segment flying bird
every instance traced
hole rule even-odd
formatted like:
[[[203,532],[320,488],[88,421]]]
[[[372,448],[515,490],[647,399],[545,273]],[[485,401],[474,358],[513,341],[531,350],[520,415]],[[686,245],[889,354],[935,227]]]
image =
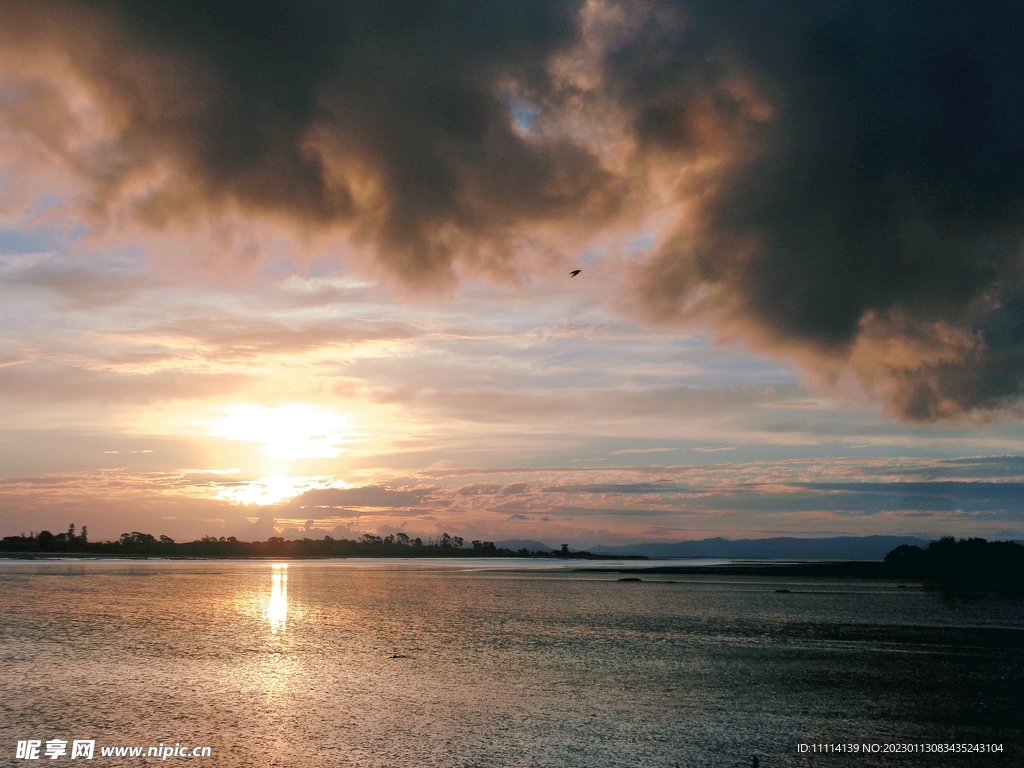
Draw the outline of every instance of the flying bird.
[[[574,277],[580,273],[582,271],[579,269],[577,269],[570,272],[570,278]]]

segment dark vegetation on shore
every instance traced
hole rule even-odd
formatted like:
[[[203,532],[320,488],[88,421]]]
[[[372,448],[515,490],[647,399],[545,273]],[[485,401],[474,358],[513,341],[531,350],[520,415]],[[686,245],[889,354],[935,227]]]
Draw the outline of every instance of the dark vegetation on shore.
[[[485,541],[466,542],[460,537],[443,534],[435,541],[426,542],[401,533],[384,537],[366,534],[357,540],[331,538],[287,540],[274,536],[265,541],[243,542],[233,538],[206,536],[196,541],[178,543],[168,537],[137,532],[125,533],[116,541],[90,542],[85,527],[77,535],[73,524],[66,533],[53,534],[48,531],[0,539],[0,554],[11,556],[39,556],[72,555],[207,558],[444,557],[525,557],[551,559],[648,559],[641,556],[622,557],[569,551],[567,544],[555,551],[510,550]],[[789,562],[759,562],[698,566],[653,566],[627,569],[630,573],[661,574],[776,575],[780,576],[841,577],[917,580],[955,588],[1008,591],[1024,594],[1024,547],[1011,541],[987,541],[981,538],[959,539],[944,537],[923,547],[902,545],[889,552],[883,561]],[[596,567],[591,571],[622,570]]]
[[[86,527],[77,535],[73,523],[66,533],[53,534],[47,530],[27,535],[4,537],[0,542],[0,554],[31,556],[73,555],[238,558],[417,557],[530,557],[552,559],[624,559],[619,556],[595,555],[588,552],[572,552],[564,543],[560,550],[548,552],[499,548],[493,542],[473,541],[467,545],[463,538],[444,533],[435,541],[424,543],[421,538],[411,538],[403,533],[382,537],[366,533],[358,540],[333,538],[286,540],[280,537],[272,537],[265,541],[243,542],[235,538],[206,536],[196,541],[180,543],[164,535],[158,537],[140,532],[123,533],[117,541],[89,542]],[[637,555],[627,559],[647,559]]]
[[[884,565],[892,575],[898,578],[915,578],[943,584],[985,587],[1005,587],[1024,594],[1024,547],[1012,541],[998,541],[988,542],[982,538],[975,538],[956,540],[951,536],[930,543],[925,549],[915,546],[900,546],[886,555]]]
[[[699,574],[853,578],[921,581],[942,588],[969,591],[995,591],[1024,595],[1024,547],[1012,541],[989,542],[982,538],[956,539],[952,537],[944,537],[923,547],[902,545],[889,552],[883,561],[757,562],[699,566],[656,566],[624,569],[595,567],[581,570],[624,572],[646,575],[694,575]]]

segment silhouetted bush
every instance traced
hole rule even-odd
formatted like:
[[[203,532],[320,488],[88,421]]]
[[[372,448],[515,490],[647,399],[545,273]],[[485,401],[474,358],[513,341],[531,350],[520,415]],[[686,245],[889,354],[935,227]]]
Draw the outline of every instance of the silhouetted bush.
[[[898,547],[886,555],[885,562],[888,571],[894,577],[920,579],[951,587],[1009,589],[1015,591],[1024,591],[1024,547],[1011,541],[988,542],[982,538],[956,539],[952,537],[944,537],[923,548],[905,545]]]

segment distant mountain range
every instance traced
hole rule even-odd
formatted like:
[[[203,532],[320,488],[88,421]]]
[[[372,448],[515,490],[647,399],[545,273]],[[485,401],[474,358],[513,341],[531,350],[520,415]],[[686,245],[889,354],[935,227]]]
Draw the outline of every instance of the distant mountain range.
[[[845,536],[828,538],[798,538],[788,537],[730,540],[719,537],[697,541],[659,542],[617,546],[599,545],[585,548],[591,553],[604,555],[642,555],[652,558],[718,558],[882,560],[887,553],[903,544],[925,547],[932,539],[901,536]],[[534,551],[550,551],[554,549],[537,541],[516,540],[495,543],[499,546],[517,551],[524,548]]]

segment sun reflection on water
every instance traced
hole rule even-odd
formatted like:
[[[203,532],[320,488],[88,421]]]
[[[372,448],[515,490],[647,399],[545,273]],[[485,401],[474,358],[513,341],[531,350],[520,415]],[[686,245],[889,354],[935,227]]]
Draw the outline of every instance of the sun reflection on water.
[[[265,613],[273,633],[285,632],[288,610],[287,583],[287,564],[273,564],[272,569],[272,578],[270,598]]]

